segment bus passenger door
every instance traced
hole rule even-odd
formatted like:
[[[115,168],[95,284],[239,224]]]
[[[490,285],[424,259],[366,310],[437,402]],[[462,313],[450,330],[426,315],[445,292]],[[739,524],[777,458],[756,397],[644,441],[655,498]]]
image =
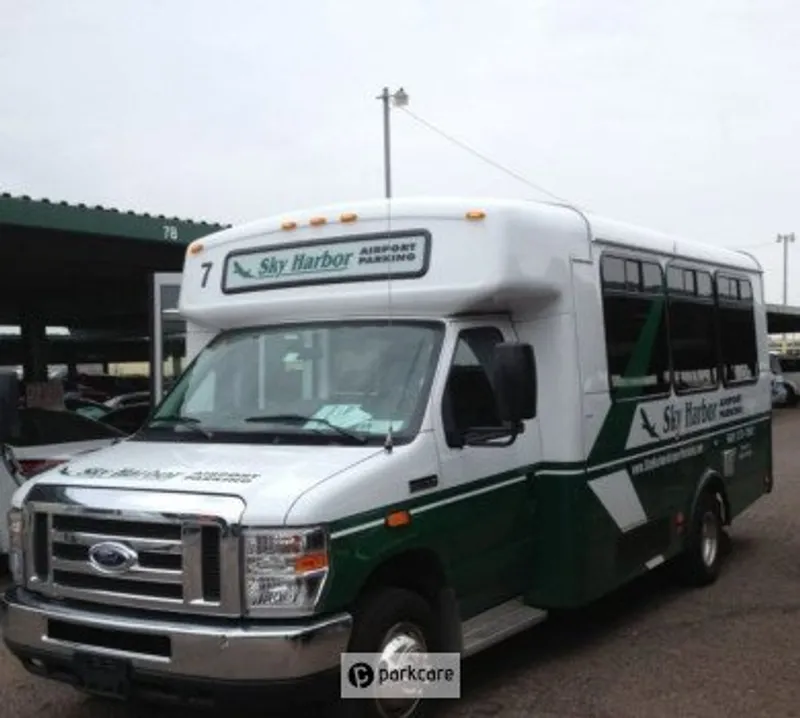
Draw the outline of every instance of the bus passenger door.
[[[438,509],[443,523],[448,563],[452,569],[457,592],[462,596],[461,612],[474,613],[523,593],[530,576],[532,533],[531,529],[532,491],[528,468],[541,456],[538,419],[525,421],[525,431],[508,444],[508,436],[481,443],[464,443],[467,430],[501,427],[490,377],[493,346],[499,342],[517,340],[509,322],[493,320],[489,322],[471,322],[462,324],[451,352],[447,378],[441,399],[442,424],[436,423],[440,434],[437,441],[442,476],[441,487],[454,492],[453,500]]]

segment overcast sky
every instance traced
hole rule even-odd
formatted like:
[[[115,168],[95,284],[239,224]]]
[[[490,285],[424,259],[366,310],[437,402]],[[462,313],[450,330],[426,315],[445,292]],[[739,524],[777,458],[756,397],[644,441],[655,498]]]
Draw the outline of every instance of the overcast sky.
[[[309,0],[305,2],[177,0],[0,0],[0,189],[13,193],[233,223],[314,204],[378,196],[383,192],[380,88],[405,86],[414,113],[545,188],[595,212],[722,245],[751,248],[768,270],[768,300],[782,299],[781,251],[775,233],[800,230],[800,97],[800,3],[789,0],[491,0]],[[461,150],[401,112],[393,112],[394,195],[465,194],[544,198],[541,194]],[[800,240],[790,258],[790,301],[800,304]]]

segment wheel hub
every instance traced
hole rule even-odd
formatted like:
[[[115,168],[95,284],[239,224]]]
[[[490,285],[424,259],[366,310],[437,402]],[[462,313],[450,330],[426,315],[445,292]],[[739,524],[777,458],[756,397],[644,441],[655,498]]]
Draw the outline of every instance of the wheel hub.
[[[396,625],[388,631],[381,648],[378,667],[390,671],[400,668],[408,664],[407,658],[409,654],[427,652],[427,646],[421,630],[409,622]],[[415,690],[409,686],[405,691],[407,698],[394,697],[390,698],[376,698],[377,710],[383,718],[407,718],[412,715],[421,700]]]
[[[719,548],[719,528],[717,518],[710,510],[703,515],[701,534],[701,551],[704,564],[708,567],[712,566],[716,559]]]

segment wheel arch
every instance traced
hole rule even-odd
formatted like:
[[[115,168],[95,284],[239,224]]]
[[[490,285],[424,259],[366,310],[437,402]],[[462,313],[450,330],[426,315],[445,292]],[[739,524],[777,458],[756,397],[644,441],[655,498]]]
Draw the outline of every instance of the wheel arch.
[[[444,562],[439,554],[432,548],[416,546],[404,548],[383,557],[370,571],[365,577],[356,595],[354,611],[358,613],[358,606],[379,588],[386,587],[403,588],[415,592],[428,602],[439,619],[441,628],[441,640],[445,651],[460,651],[462,647],[460,614],[456,594]]]
[[[716,497],[720,504],[723,526],[729,526],[732,520],[730,503],[726,487],[721,475],[713,469],[707,468],[699,480],[693,496],[690,511],[690,519],[693,519],[696,513],[698,505],[702,496],[707,493],[711,493]]]

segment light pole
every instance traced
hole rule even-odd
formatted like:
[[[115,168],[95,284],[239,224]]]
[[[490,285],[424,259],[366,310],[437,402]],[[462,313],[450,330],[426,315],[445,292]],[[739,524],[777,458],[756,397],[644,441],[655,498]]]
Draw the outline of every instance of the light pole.
[[[783,304],[787,306],[788,302],[788,248],[790,241],[792,244],[795,240],[795,233],[791,233],[787,234],[777,234],[777,243],[783,243]]]
[[[392,103],[394,106],[401,107],[407,105],[409,99],[408,95],[402,87],[397,90],[393,93],[390,92],[388,87],[384,87],[381,94],[376,98],[382,101],[383,107],[384,161],[384,170],[385,194],[386,198],[390,198],[392,194],[391,179],[390,109]]]

